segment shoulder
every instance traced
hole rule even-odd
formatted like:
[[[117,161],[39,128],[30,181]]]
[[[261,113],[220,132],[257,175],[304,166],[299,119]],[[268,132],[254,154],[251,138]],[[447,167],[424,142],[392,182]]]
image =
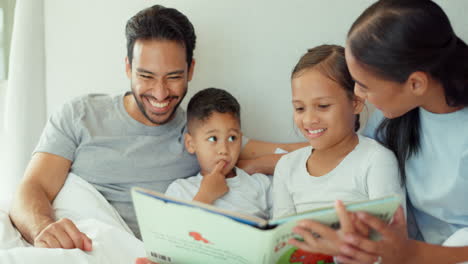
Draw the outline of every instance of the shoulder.
[[[371,164],[376,163],[383,163],[381,162],[390,163],[397,163],[396,158],[393,152],[375,140],[371,138],[365,136],[359,135],[359,142],[360,154],[364,156],[366,161],[367,161]]]
[[[286,154],[282,156],[278,164],[280,164],[280,163],[284,165],[293,163],[294,165],[296,162],[300,162],[302,161],[309,156],[312,150],[312,148],[311,146],[307,146],[296,150]]]

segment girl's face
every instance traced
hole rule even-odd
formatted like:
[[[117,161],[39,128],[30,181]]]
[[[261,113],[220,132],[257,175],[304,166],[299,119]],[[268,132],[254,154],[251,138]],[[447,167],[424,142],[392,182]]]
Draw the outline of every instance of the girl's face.
[[[355,122],[355,115],[359,113],[362,109],[363,105],[360,100],[354,100],[350,99],[343,87],[323,74],[318,70],[311,68],[298,73],[298,75],[292,79],[292,95],[294,111],[294,120],[296,125],[314,148],[318,150],[331,147],[339,143],[347,137],[354,134]]]
[[[410,80],[404,83],[400,83],[393,81],[389,81],[378,77],[356,60],[349,49],[345,49],[346,62],[351,75],[355,82],[355,87],[354,91],[357,96],[369,101],[371,103],[378,109],[382,111],[383,115],[388,118],[395,118],[401,116],[414,108],[418,106],[417,99],[411,91],[411,85]]]

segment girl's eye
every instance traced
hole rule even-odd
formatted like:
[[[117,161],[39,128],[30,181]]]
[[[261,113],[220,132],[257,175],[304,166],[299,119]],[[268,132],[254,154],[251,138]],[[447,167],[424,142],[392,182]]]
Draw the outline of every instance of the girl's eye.
[[[230,136],[228,139],[229,142],[233,142],[238,138],[235,136]]]
[[[331,105],[329,104],[322,104],[317,106],[320,107],[318,108],[325,109],[327,108]]]
[[[217,140],[216,136],[212,136],[208,138],[208,141],[212,142],[216,142]]]

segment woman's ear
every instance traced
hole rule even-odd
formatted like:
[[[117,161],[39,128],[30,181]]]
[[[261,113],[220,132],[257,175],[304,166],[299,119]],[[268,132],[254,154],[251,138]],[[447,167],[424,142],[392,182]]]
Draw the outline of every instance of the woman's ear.
[[[364,99],[360,97],[355,95],[353,101],[354,114],[360,114],[362,111],[365,104],[365,100]]]
[[[185,146],[188,152],[192,154],[196,153],[195,152],[195,148],[192,136],[188,133],[186,133],[185,136],[184,140]]]
[[[425,94],[428,88],[429,81],[429,77],[427,73],[420,71],[416,71],[416,72],[411,73],[406,82],[406,86],[407,86],[409,92],[415,96],[421,96]]]

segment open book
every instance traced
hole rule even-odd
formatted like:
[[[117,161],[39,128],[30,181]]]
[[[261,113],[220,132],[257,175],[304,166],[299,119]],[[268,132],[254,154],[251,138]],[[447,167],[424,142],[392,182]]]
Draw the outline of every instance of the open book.
[[[140,188],[132,188],[132,195],[138,221],[148,258],[155,262],[162,264],[177,263],[197,263],[206,264],[210,263],[255,264],[310,263],[327,264],[333,261],[321,260],[313,263],[313,256],[286,243],[288,239],[297,236],[291,232],[297,221],[304,219],[312,219],[335,228],[339,228],[339,222],[334,207],[322,208],[268,221],[263,219],[224,210],[195,201],[191,202],[169,197],[159,193]],[[351,211],[366,211],[388,222],[400,204],[400,198],[396,196],[390,196],[379,199],[346,204],[347,209]]]

